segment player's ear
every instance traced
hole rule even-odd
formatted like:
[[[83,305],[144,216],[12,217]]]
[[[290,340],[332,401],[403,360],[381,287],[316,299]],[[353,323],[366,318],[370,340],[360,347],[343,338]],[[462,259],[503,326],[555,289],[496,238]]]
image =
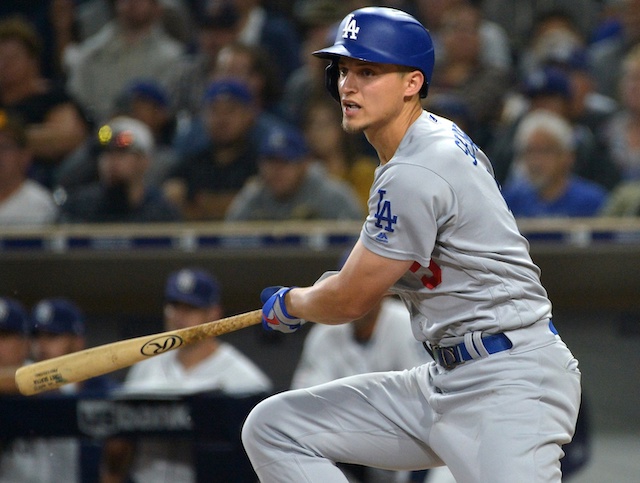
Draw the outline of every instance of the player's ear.
[[[405,96],[409,97],[413,97],[414,95],[419,94],[423,84],[425,80],[424,75],[420,70],[413,70],[405,73]]]

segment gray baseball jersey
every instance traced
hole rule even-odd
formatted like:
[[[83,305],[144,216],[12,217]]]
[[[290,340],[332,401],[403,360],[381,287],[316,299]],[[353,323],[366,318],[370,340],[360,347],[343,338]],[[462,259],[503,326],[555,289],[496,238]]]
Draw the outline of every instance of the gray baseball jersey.
[[[408,130],[392,159],[377,169],[369,200],[369,213],[359,238],[370,251],[388,258],[414,261],[413,267],[393,286],[393,292],[401,296],[412,315],[412,331],[418,340],[436,342],[446,337],[459,337],[470,331],[500,332],[528,326],[541,319],[551,317],[551,305],[539,280],[540,271],[530,258],[528,242],[520,233],[494,179],[491,164],[483,152],[452,122],[425,111]]]

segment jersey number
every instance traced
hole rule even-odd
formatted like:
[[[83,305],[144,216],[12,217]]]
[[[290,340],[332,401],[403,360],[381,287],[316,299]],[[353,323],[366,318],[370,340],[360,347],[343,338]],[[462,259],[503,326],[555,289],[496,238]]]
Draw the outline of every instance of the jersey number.
[[[441,283],[442,279],[441,269],[432,259],[429,264],[428,269],[432,274],[431,276],[423,275],[420,280],[425,287],[431,290],[433,289]],[[414,262],[410,268],[410,271],[414,273],[418,271],[422,267],[418,262]]]

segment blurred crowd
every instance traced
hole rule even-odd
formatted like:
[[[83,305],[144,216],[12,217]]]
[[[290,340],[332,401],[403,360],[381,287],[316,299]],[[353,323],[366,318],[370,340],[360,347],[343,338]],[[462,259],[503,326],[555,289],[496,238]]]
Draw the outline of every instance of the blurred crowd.
[[[340,108],[324,89],[324,61],[309,54],[333,42],[339,21],[350,11],[376,2],[335,0],[5,0],[0,5],[0,225],[41,225],[63,223],[349,219],[360,220],[367,212],[368,192],[378,160],[362,135],[344,133],[340,126]],[[424,109],[451,119],[490,157],[506,200],[516,217],[640,216],[640,0],[399,0],[383,2],[413,14],[428,28],[435,42],[436,66]]]

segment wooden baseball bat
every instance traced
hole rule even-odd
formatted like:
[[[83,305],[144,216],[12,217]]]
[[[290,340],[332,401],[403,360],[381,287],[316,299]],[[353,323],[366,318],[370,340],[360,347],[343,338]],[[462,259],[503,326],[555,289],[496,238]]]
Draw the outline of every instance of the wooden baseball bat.
[[[119,341],[94,347],[21,367],[15,372],[15,382],[20,392],[28,396],[55,389],[70,383],[82,381],[127,367],[143,360],[207,338],[235,331],[261,322],[261,309],[221,319],[196,326]]]

